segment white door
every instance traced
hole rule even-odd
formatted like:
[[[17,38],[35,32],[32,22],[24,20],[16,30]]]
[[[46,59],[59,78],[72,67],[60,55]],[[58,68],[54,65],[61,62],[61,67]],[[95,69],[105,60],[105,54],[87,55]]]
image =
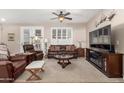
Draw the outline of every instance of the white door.
[[[43,27],[35,26],[29,26],[31,27],[27,26],[25,27],[21,27],[21,29],[20,36],[21,34],[20,43],[20,51],[23,52],[23,45],[26,44],[33,44],[35,46],[35,50],[43,50],[44,52],[44,34]]]

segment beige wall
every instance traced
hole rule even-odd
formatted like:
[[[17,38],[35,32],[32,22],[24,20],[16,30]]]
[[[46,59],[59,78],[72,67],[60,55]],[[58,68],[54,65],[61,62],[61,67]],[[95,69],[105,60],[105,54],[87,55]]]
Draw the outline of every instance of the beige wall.
[[[4,30],[3,31],[3,40],[5,44],[6,42],[8,46],[11,53],[15,53],[19,52],[20,48],[20,27],[23,26],[40,26],[44,27],[44,34],[45,38],[47,38],[49,42],[50,45],[51,31],[50,33],[51,27],[72,27],[73,29],[73,33],[74,43],[78,48],[78,42],[76,41],[84,41],[83,45],[81,46],[84,47],[86,46],[86,30],[85,26],[86,27],[85,25],[80,23],[81,24],[76,23],[78,24],[44,24],[36,25],[32,24],[34,25],[29,24],[25,24],[21,25],[15,24],[11,25],[13,24],[10,25],[9,23],[7,26],[7,24],[3,26]],[[15,33],[15,41],[8,41],[8,33]]]
[[[96,28],[95,26],[95,22],[99,20],[100,20],[100,19],[102,15],[103,14],[107,15],[111,13],[110,12],[113,10],[104,10],[104,11],[98,14],[91,20],[87,23],[87,38],[86,39],[87,43],[87,47],[89,47],[89,32],[94,30],[95,29],[99,28],[106,25],[111,24],[112,30],[112,36],[113,40],[112,40],[115,46],[115,48],[116,52],[124,54],[124,10],[116,10],[116,14],[114,18],[113,18],[111,22],[105,22],[100,25]],[[123,74],[124,72],[124,64],[123,65]],[[124,63],[124,59],[123,59],[123,63]],[[124,73],[123,76],[124,78]],[[122,57],[124,58],[124,56]]]
[[[2,42],[6,43],[11,51],[12,52],[17,52],[18,50],[19,44],[20,46],[19,42],[20,38],[19,40],[20,36],[19,32],[20,30],[20,29],[18,25],[4,25],[3,28],[2,38]],[[8,41],[8,33],[14,33],[15,35],[15,41]],[[0,36],[1,38],[1,34]]]

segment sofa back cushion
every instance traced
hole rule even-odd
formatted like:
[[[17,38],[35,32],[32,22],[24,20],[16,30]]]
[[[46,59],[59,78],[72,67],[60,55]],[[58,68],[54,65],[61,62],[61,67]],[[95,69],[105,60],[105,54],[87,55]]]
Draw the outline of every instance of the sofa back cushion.
[[[51,45],[49,49],[51,50],[49,51],[60,51],[60,46],[56,45]]]
[[[73,51],[71,52],[75,51],[76,48],[75,45],[51,45],[49,49],[51,49],[49,50],[54,52],[55,50],[55,52],[58,51]]]
[[[60,46],[57,45],[53,47],[55,48],[54,51],[60,51]]]
[[[67,45],[66,47],[66,51],[75,51],[76,47],[73,45]]]
[[[1,61],[6,60],[4,61],[9,60],[9,55],[10,57],[9,52],[7,47],[8,46],[4,44],[0,44],[0,59]]]
[[[51,45],[49,49],[51,50],[49,51],[54,51],[55,49],[53,45]]]
[[[75,51],[76,48],[73,44],[71,47],[71,51]]]
[[[69,45],[66,46],[66,51],[71,51],[71,46]]]
[[[26,44],[28,45],[23,45],[24,52],[34,52],[35,50],[34,51],[34,46],[31,44]]]

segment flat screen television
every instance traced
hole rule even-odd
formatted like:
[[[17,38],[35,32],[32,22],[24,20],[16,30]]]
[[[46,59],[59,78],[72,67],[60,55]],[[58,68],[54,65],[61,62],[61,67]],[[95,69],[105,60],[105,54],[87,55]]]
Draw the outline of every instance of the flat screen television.
[[[111,25],[106,25],[108,26],[103,27],[89,33],[89,38],[90,42],[89,40],[90,44],[90,47],[93,48],[97,48],[104,49],[110,52],[114,52],[114,45],[112,45],[112,43],[111,39],[112,41],[111,37],[112,39],[111,34]]]

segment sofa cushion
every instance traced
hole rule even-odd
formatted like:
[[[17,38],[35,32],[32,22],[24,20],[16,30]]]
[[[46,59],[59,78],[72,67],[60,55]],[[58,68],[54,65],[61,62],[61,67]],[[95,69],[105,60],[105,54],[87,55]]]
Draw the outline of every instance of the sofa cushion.
[[[71,51],[75,51],[76,48],[73,44],[71,47]]]
[[[67,45],[66,47],[66,51],[75,51],[76,47],[73,45]]]
[[[50,54],[54,55],[58,54],[58,52],[52,51],[50,51],[49,54],[52,55]]]
[[[34,46],[30,44],[26,45],[23,46],[25,52],[34,52],[35,50],[34,51]]]
[[[0,65],[12,64],[12,62],[10,61],[0,61]]]
[[[14,71],[16,71],[22,68],[22,67],[26,67],[26,61],[18,61],[16,62],[12,62],[14,69]]]
[[[50,51],[55,51],[55,48],[52,44],[50,47]]]
[[[50,51],[60,51],[60,46],[55,45],[51,45],[50,47]]]
[[[71,46],[67,45],[66,47],[66,51],[71,51]]]
[[[17,54],[18,55],[12,56],[10,57],[10,61],[14,62],[19,61],[21,61],[26,60],[26,56],[25,55],[21,55]]]
[[[60,51],[60,46],[54,46],[54,51]]]

